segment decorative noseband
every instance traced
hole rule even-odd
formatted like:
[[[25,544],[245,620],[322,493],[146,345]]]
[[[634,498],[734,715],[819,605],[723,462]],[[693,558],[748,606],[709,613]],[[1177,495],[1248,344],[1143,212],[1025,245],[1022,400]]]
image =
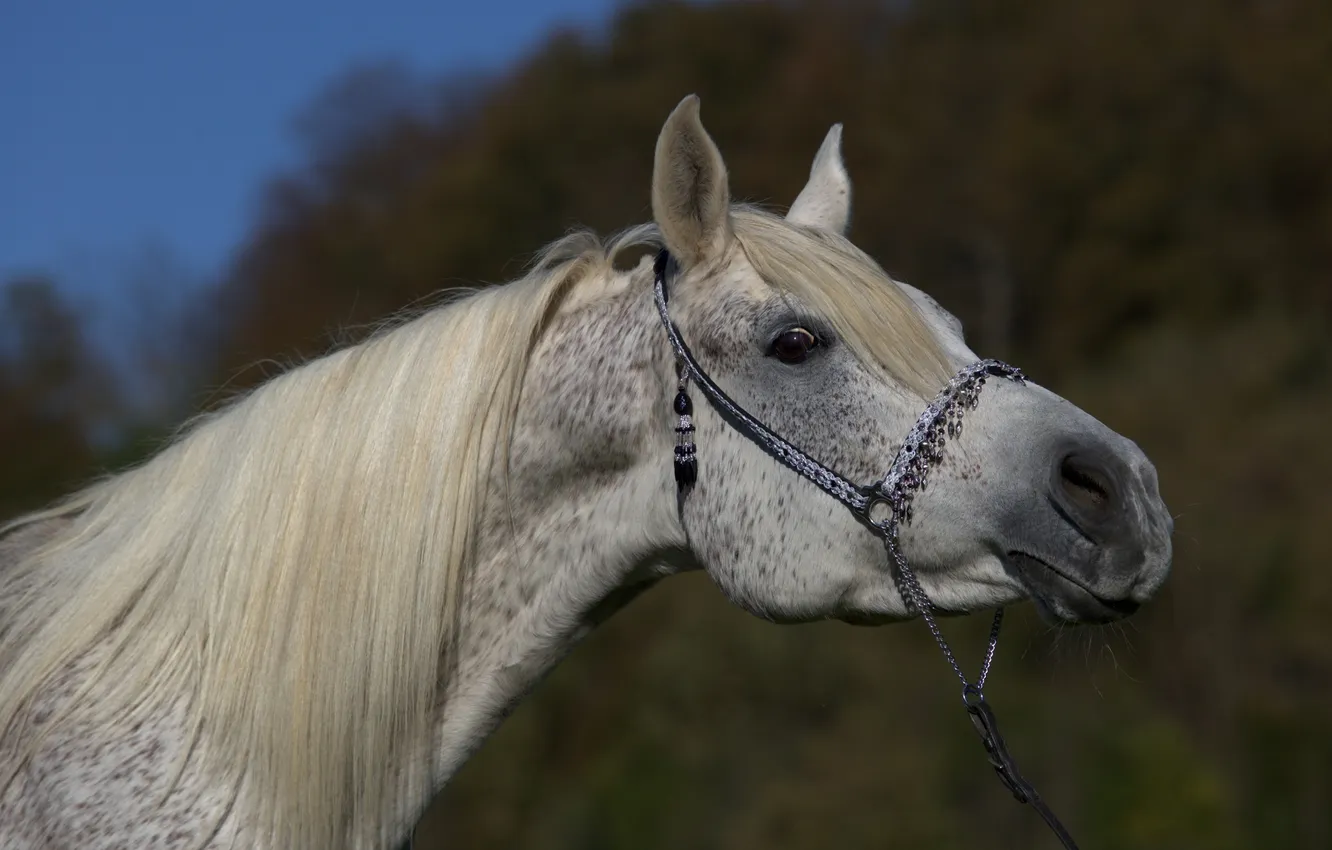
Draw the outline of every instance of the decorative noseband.
[[[669,316],[667,278],[674,264],[665,248],[658,253],[654,266],[654,299],[663,324],[681,367],[680,390],[673,405],[680,418],[679,432],[682,442],[676,447],[676,479],[683,495],[696,483],[696,466],[692,406],[685,391],[689,379],[695,382],[731,426],[847,507],[856,517],[883,538],[903,599],[922,617],[963,686],[963,700],[999,778],[1019,802],[1032,804],[1068,850],[1077,850],[1074,841],[1030,784],[1021,776],[1006,749],[983,691],[997,644],[1004,609],[997,608],[980,674],[975,684],[967,680],[934,619],[934,608],[897,544],[900,525],[911,522],[914,494],[924,489],[932,466],[941,460],[945,440],[962,434],[962,414],[977,407],[980,391],[990,376],[1025,384],[1025,376],[1018,368],[994,359],[981,360],[958,371],[915,422],[883,479],[868,485],[856,485],[779,436],[733,401],[702,369]]]

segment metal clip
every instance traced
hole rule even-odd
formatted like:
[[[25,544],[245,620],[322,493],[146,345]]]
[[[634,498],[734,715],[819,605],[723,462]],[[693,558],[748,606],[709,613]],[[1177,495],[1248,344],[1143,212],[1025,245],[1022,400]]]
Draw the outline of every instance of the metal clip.
[[[1032,788],[1021,775],[1008,752],[998,727],[997,720],[981,692],[969,684],[964,688],[963,700],[971,720],[985,748],[989,761],[1003,783],[1020,803],[1027,803],[1037,796]]]
[[[1023,778],[1008,752],[999,730],[996,718],[978,686],[966,683],[963,690],[963,701],[973,724],[982,740],[989,760],[1001,781],[1020,803],[1031,805],[1038,813],[1067,850],[1077,850],[1077,846],[1071,835],[1045,803],[1032,785]]]

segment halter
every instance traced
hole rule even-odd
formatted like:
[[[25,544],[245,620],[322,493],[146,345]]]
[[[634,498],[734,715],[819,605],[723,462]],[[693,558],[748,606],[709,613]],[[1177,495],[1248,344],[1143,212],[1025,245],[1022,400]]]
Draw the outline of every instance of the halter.
[[[941,460],[944,442],[961,434],[963,412],[977,408],[980,391],[991,376],[1024,385],[1026,377],[1015,367],[994,359],[982,360],[962,368],[919,416],[884,478],[869,485],[857,485],[806,454],[764,425],[735,402],[707,375],[688,348],[668,312],[667,276],[675,265],[667,250],[661,249],[654,264],[654,296],[657,309],[681,367],[681,378],[673,408],[679,417],[675,463],[677,485],[683,495],[696,482],[697,466],[691,403],[685,388],[691,379],[735,429],[848,508],[855,517],[883,539],[899,590],[910,609],[921,616],[962,685],[962,700],[997,775],[1018,801],[1033,806],[1067,850],[1078,850],[1075,842],[1034,788],[1022,777],[1006,748],[983,691],[996,649],[1004,610],[996,609],[982,666],[976,682],[969,682],[937,625],[931,603],[898,546],[899,526],[911,523],[914,495],[925,487],[931,468]]]

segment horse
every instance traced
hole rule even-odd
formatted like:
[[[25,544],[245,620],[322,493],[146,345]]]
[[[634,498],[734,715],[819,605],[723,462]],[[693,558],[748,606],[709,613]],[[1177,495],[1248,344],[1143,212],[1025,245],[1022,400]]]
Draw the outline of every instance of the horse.
[[[669,114],[656,141],[650,190],[652,220],[605,239],[577,230],[547,246],[519,280],[471,291],[281,374],[191,422],[153,457],[5,525],[0,538],[0,844],[7,848],[378,848],[402,845],[432,798],[523,697],[588,633],[640,593],[675,573],[700,570],[741,610],[778,624],[822,619],[881,625],[919,617],[871,526],[743,431],[717,403],[690,405],[674,332],[729,399],[819,464],[853,481],[879,478],[924,404],[958,369],[976,361],[957,319],[921,290],[892,278],[848,237],[852,191],[834,124],[787,214],[732,202],[726,166],[691,94]],[[958,615],[1028,600],[1051,622],[1069,625],[1122,619],[1152,598],[1170,573],[1172,525],[1152,463],[1132,441],[1033,381],[993,381],[933,468],[894,541],[935,611]],[[668,329],[654,294],[654,252],[672,264]]]

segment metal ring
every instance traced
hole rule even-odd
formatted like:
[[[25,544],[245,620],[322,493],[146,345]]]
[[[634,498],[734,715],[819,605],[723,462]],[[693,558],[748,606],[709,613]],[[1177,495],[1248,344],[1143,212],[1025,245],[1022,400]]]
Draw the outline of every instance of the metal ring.
[[[965,683],[962,692],[962,700],[964,704],[968,709],[977,707],[984,702],[984,696],[982,690],[974,684],[970,683]]]
[[[863,509],[863,514],[870,524],[885,534],[890,533],[895,516],[895,507],[890,499],[882,495],[874,494],[868,496],[868,500]],[[876,508],[881,505],[887,509],[887,516],[881,520],[875,518],[874,513]]]

